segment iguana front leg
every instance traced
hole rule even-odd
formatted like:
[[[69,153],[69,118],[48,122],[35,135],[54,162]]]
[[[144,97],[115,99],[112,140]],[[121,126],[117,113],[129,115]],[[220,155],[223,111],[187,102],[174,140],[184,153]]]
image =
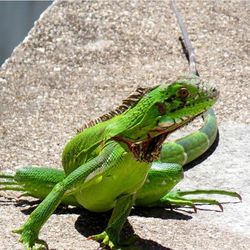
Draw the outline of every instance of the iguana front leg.
[[[99,168],[107,168],[110,161],[114,162],[120,157],[119,152],[113,153],[114,149],[114,144],[113,143],[107,145],[99,155],[90,161],[86,163],[79,167],[71,173],[63,180],[55,185],[55,186],[49,194],[39,205],[31,214],[25,224],[19,229],[14,232],[21,234],[20,241],[24,244],[26,249],[33,249],[34,245],[36,244],[43,245],[46,249],[47,247],[46,243],[38,238],[39,231],[43,225],[51,215],[60,203],[65,195],[70,195],[76,191],[79,186],[83,184],[85,179],[92,173]]]

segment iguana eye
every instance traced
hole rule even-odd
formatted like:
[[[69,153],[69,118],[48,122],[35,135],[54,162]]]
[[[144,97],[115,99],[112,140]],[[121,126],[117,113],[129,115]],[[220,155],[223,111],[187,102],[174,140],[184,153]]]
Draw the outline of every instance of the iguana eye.
[[[183,99],[187,98],[189,95],[189,90],[188,92],[187,88],[183,87],[179,89],[177,93],[177,95]]]

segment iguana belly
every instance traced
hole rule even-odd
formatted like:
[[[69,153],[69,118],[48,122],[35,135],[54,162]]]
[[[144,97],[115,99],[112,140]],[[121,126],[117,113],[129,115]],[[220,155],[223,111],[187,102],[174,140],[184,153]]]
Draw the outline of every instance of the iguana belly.
[[[91,211],[98,212],[104,212],[109,210],[113,208],[116,202],[117,198],[123,195],[128,194],[132,194],[136,192],[143,184],[147,176],[150,164],[142,162],[137,161],[129,154],[125,154],[119,163],[103,173],[103,174],[96,176],[84,184],[82,188],[75,195],[78,202],[85,208]]]

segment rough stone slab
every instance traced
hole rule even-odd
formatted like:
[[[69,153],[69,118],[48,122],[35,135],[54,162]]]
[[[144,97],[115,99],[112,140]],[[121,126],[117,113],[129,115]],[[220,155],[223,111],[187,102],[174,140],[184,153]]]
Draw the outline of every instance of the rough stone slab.
[[[73,1],[55,1],[36,23],[28,36],[1,68],[0,79],[1,142],[0,147],[1,169],[11,169],[30,164],[60,166],[60,155],[64,144],[74,135],[74,130],[90,119],[99,115],[115,106],[137,86],[149,86],[173,78],[186,71],[187,64],[178,41],[179,32],[173,15],[166,1],[91,1],[87,2]],[[189,187],[226,188],[239,191],[243,197],[243,203],[225,204],[223,213],[213,211],[200,211],[196,215],[189,210],[172,212],[161,210],[137,210],[129,218],[130,223],[142,239],[138,244],[139,249],[250,249],[248,207],[249,209],[249,140],[250,136],[249,125],[250,96],[249,87],[250,72],[249,55],[249,22],[250,8],[249,1],[196,1],[190,2],[178,1],[178,5],[183,15],[196,51],[199,69],[203,78],[217,84],[221,92],[221,97],[216,107],[221,129],[221,139],[217,150],[203,163],[189,171],[182,185]],[[99,244],[85,239],[90,232],[97,232],[106,217],[73,210],[53,215],[43,229],[40,237],[47,241],[51,249],[97,249]],[[14,202],[6,199],[12,195],[2,192],[0,203],[0,249],[22,249],[17,236],[12,234],[11,230],[21,225],[27,216],[20,211],[25,208],[16,207]],[[227,121],[237,121],[241,124],[233,123]]]

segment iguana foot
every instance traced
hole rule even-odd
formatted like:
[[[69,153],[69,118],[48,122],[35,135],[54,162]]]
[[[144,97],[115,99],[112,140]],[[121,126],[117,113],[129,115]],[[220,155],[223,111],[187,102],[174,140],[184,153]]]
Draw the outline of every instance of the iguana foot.
[[[110,249],[114,249],[117,244],[117,239],[114,239],[114,237],[106,231],[103,232],[99,234],[93,235],[88,237],[88,240],[92,239],[93,240],[99,241],[100,242],[104,245],[108,246]]]
[[[25,250],[47,250],[49,249],[47,244],[44,240],[38,239],[37,234],[34,230],[28,228],[28,229],[24,226],[19,229],[15,230],[13,230],[13,232],[21,235],[20,239],[19,241],[24,244],[24,246]]]
[[[241,196],[238,193],[229,191],[221,190],[201,190],[185,191],[175,190],[177,191],[172,191],[163,197],[157,204],[160,205],[171,205],[184,206],[188,206],[193,207],[194,211],[197,212],[197,210],[196,205],[199,204],[218,205],[221,211],[223,211],[223,207],[221,203],[218,201],[214,199],[198,198],[185,198],[183,197],[189,195],[212,194],[216,194],[228,196],[235,197],[239,198],[240,202],[242,200]]]
[[[135,234],[128,238],[129,239],[123,240],[119,240],[119,245],[118,242],[117,237],[114,237],[112,234],[105,231],[101,233],[96,235],[89,236],[87,239],[90,240],[95,240],[101,242],[101,244],[102,244],[109,247],[111,249],[120,249],[120,246],[126,247],[124,246],[129,246],[133,245],[133,243],[139,239],[139,236]]]

